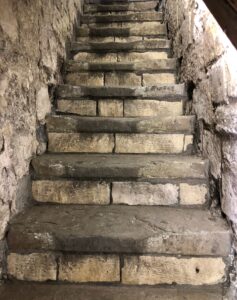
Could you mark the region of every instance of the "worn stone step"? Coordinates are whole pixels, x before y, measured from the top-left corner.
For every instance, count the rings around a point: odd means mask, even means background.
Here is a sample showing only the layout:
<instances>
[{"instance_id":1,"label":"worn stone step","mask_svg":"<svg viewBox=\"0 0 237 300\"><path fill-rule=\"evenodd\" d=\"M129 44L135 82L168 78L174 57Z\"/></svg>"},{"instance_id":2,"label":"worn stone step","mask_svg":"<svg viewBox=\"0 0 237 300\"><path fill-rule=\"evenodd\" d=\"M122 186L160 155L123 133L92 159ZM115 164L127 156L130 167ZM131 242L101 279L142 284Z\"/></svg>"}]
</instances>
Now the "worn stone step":
<instances>
[{"instance_id":1,"label":"worn stone step","mask_svg":"<svg viewBox=\"0 0 237 300\"><path fill-rule=\"evenodd\" d=\"M151 73L153 74L147 73L141 74L141 73L121 71L111 72L98 72L90 71L88 72L70 72L66 74L65 79L65 83L76 86L80 85L98 87L108 86L109 87L117 87L115 86L127 87L153 86L157 84L176 84L176 75L172 72L165 72Z\"/></svg>"},{"instance_id":2,"label":"worn stone step","mask_svg":"<svg viewBox=\"0 0 237 300\"><path fill-rule=\"evenodd\" d=\"M115 98L119 99L130 98L150 99L167 100L172 100L187 99L187 94L186 89L184 84L162 84L160 85L151 86L147 87L92 87L82 86L62 85L58 85L56 92L56 96L61 99L78 99L87 97L96 98Z\"/></svg>"},{"instance_id":3,"label":"worn stone step","mask_svg":"<svg viewBox=\"0 0 237 300\"><path fill-rule=\"evenodd\" d=\"M225 257L229 255L231 247L231 234L229 228L223 219L211 216L211 212L199 209L140 206L122 206L118 205L98 206L72 205L68 206L56 205L45 205L41 206L35 206L19 214L11 221L7 238L9 251L17 253L47 251L70 251L89 254L97 253L120 254L143 254L196 256Z\"/></svg>"},{"instance_id":4,"label":"worn stone step","mask_svg":"<svg viewBox=\"0 0 237 300\"><path fill-rule=\"evenodd\" d=\"M86 4L102 4L107 5L116 4L120 3L118 4L137 2L144 2L144 0L86 0L85 3Z\"/></svg>"},{"instance_id":5,"label":"worn stone step","mask_svg":"<svg viewBox=\"0 0 237 300\"><path fill-rule=\"evenodd\" d=\"M18 284L14 283L0 286L0 300L45 300L96 300L142 300L222 300L222 290L220 287L208 288L204 287L198 288L183 288L185 287L177 288L178 287L170 288L148 287L139 287L111 286L77 285L59 284L61 285L49 284Z\"/></svg>"},{"instance_id":6,"label":"worn stone step","mask_svg":"<svg viewBox=\"0 0 237 300\"><path fill-rule=\"evenodd\" d=\"M67 72L73 72L71 73L82 72L129 72L133 71L135 74L152 73L175 73L177 66L177 59L160 59L158 60L153 60L136 62L132 63L127 62L107 63L99 63L85 62L69 61L67 64Z\"/></svg>"},{"instance_id":7,"label":"worn stone step","mask_svg":"<svg viewBox=\"0 0 237 300\"><path fill-rule=\"evenodd\" d=\"M155 10L157 6L157 1L144 1L144 2L117 4L107 5L103 4L93 5L84 5L84 13L88 13L107 12L121 12L138 11L142 12L150 10Z\"/></svg>"},{"instance_id":8,"label":"worn stone step","mask_svg":"<svg viewBox=\"0 0 237 300\"><path fill-rule=\"evenodd\" d=\"M156 51L134 52L122 52L104 53L97 51L95 52L80 52L74 55L73 59L74 61L83 62L103 63L108 62L130 62L134 63L135 62L147 60L147 61L151 60L166 59L168 58L168 53L164 51Z\"/></svg>"},{"instance_id":9,"label":"worn stone step","mask_svg":"<svg viewBox=\"0 0 237 300\"><path fill-rule=\"evenodd\" d=\"M55 178L102 179L122 180L126 179L137 180L141 180L146 179L159 181L160 180L169 178L170 179L206 179L208 164L206 161L194 156L148 155L113 155L91 154L87 155L83 154L46 154L42 156L33 158L32 163L35 172L35 176L42 179Z\"/></svg>"},{"instance_id":10,"label":"worn stone step","mask_svg":"<svg viewBox=\"0 0 237 300\"><path fill-rule=\"evenodd\" d=\"M183 113L183 104L182 100L169 102L170 101L146 100L142 100L138 99L132 100L127 100L109 99L94 101L96 100L64 100L58 99L57 104L57 112L61 113L68 113L83 116L96 116L96 115L104 117L153 117L157 116L164 117L172 117L181 116ZM97 109L97 104L98 106L98 112Z\"/></svg>"},{"instance_id":11,"label":"worn stone step","mask_svg":"<svg viewBox=\"0 0 237 300\"><path fill-rule=\"evenodd\" d=\"M132 36L143 36L162 37L166 37L167 35L167 29L165 25L157 22L151 23L148 22L148 24L144 24L142 23L135 26L121 28L99 27L82 27L77 29L77 35L82 37L89 36L96 36L100 37L113 36L127 37Z\"/></svg>"},{"instance_id":12,"label":"worn stone step","mask_svg":"<svg viewBox=\"0 0 237 300\"><path fill-rule=\"evenodd\" d=\"M181 133L190 134L194 133L195 121L195 116L185 116L158 118L110 118L92 117L62 116L52 115L47 117L47 131L55 133L75 133L79 132L96 133Z\"/></svg>"},{"instance_id":13,"label":"worn stone step","mask_svg":"<svg viewBox=\"0 0 237 300\"><path fill-rule=\"evenodd\" d=\"M32 182L32 196L34 200L40 203L69 204L85 204L90 205L94 204L101 205L117 204L136 205L150 205L173 206L183 205L186 206L202 206L206 204L208 200L208 194L207 185L203 182L189 182L185 181L178 183L164 183L136 182L127 181L123 182L97 181L60 180L36 180Z\"/></svg>"},{"instance_id":14,"label":"worn stone step","mask_svg":"<svg viewBox=\"0 0 237 300\"><path fill-rule=\"evenodd\" d=\"M140 12L136 13L123 14L119 15L117 14L103 15L83 15L80 22L88 24L93 23L102 23L123 22L134 22L155 21L163 21L163 14L159 12Z\"/></svg>"}]
</instances>

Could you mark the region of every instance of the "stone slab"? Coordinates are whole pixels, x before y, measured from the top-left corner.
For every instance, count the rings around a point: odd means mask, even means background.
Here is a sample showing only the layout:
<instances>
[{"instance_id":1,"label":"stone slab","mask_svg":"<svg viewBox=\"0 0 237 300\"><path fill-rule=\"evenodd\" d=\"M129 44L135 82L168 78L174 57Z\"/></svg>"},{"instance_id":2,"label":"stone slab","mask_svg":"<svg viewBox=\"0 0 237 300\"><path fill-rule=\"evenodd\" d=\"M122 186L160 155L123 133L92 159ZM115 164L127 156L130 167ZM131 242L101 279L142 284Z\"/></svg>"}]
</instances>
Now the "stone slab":
<instances>
[{"instance_id":1,"label":"stone slab","mask_svg":"<svg viewBox=\"0 0 237 300\"><path fill-rule=\"evenodd\" d=\"M84 97L103 98L132 98L148 99L169 100L173 100L186 99L187 97L186 89L184 84L168 84L160 85L145 87L94 87L80 86L62 85L58 85L56 90L56 94L59 98L64 99L80 99Z\"/></svg>"},{"instance_id":2,"label":"stone slab","mask_svg":"<svg viewBox=\"0 0 237 300\"><path fill-rule=\"evenodd\" d=\"M104 43L92 41L96 38L94 37L89 37L92 39L87 42L88 43L82 42L76 42L72 43L72 47L71 49L72 53L76 53L81 51L88 52L114 52L131 51L138 52L151 51L153 50L157 52L169 52L170 48L171 45L169 40L167 39L152 39L141 41L127 41L126 43L121 41L122 40L118 41L118 38L115 38L115 42L102 42ZM130 36L129 38L135 38L131 36ZM81 40L81 37L78 39ZM156 59L155 56L154 59Z\"/></svg>"},{"instance_id":3,"label":"stone slab","mask_svg":"<svg viewBox=\"0 0 237 300\"><path fill-rule=\"evenodd\" d=\"M105 133L187 133L194 133L195 117L193 116L187 116L165 117L150 117L128 118L127 117L121 118L112 118L90 117L68 116L51 115L47 117L47 131L57 133L90 132L94 133L98 132ZM105 105L108 100L104 100Z\"/></svg>"},{"instance_id":4,"label":"stone slab","mask_svg":"<svg viewBox=\"0 0 237 300\"><path fill-rule=\"evenodd\" d=\"M90 72L84 73L80 73L76 72L78 73L68 73L65 77L65 83L73 85L77 85L94 86L103 86L104 84L104 74L102 73Z\"/></svg>"},{"instance_id":5,"label":"stone slab","mask_svg":"<svg viewBox=\"0 0 237 300\"><path fill-rule=\"evenodd\" d=\"M131 256L124 258L124 266L122 269L122 283L133 285L139 284L138 285L174 284L189 285L213 285L220 284L226 281L226 265L222 258L184 258L148 256Z\"/></svg>"},{"instance_id":6,"label":"stone slab","mask_svg":"<svg viewBox=\"0 0 237 300\"><path fill-rule=\"evenodd\" d=\"M69 153L112 153L115 145L114 137L112 134L98 133L48 133L48 152L62 153L60 152Z\"/></svg>"},{"instance_id":7,"label":"stone slab","mask_svg":"<svg viewBox=\"0 0 237 300\"><path fill-rule=\"evenodd\" d=\"M97 5L85 5L84 8L84 13L88 13L105 12L118 12L125 11L123 12L134 11L139 11L143 12L143 11L155 9L157 5L157 1L143 1L145 2L137 3L130 3L111 5L105 5L101 4Z\"/></svg>"},{"instance_id":8,"label":"stone slab","mask_svg":"<svg viewBox=\"0 0 237 300\"><path fill-rule=\"evenodd\" d=\"M159 73L157 74L143 74L143 86L150 86L158 84L175 84L176 82L176 75L171 73Z\"/></svg>"},{"instance_id":9,"label":"stone slab","mask_svg":"<svg viewBox=\"0 0 237 300\"><path fill-rule=\"evenodd\" d=\"M97 107L96 101L90 100L80 100L76 101L70 100L59 100L61 99L57 100L57 108L56 108L58 112L70 113L76 114L82 116L96 116L97 112L96 113Z\"/></svg>"},{"instance_id":10,"label":"stone slab","mask_svg":"<svg viewBox=\"0 0 237 300\"><path fill-rule=\"evenodd\" d=\"M105 73L105 86L111 86L115 87L116 86L128 86L126 87L133 86L141 86L142 84L142 80L141 75L136 75L135 73L123 72L107 72L109 73Z\"/></svg>"},{"instance_id":11,"label":"stone slab","mask_svg":"<svg viewBox=\"0 0 237 300\"><path fill-rule=\"evenodd\" d=\"M122 206L118 205L104 206L98 206L72 205L68 206L56 205L45 205L41 206L35 206L21 213L12 219L9 227L8 240L9 251L45 250L50 251L71 251L90 254L95 253L128 253L132 254L139 253L149 253L171 255L222 256L224 257L229 255L231 247L231 234L228 226L223 219L212 216L210 212L199 209L183 209L163 207L139 206Z\"/></svg>"},{"instance_id":12,"label":"stone slab","mask_svg":"<svg viewBox=\"0 0 237 300\"><path fill-rule=\"evenodd\" d=\"M79 181L57 180L55 181L45 180L32 181L32 196L35 201L43 203L49 203L72 204L96 204L105 205L110 203L110 187L109 183L92 181Z\"/></svg>"},{"instance_id":13,"label":"stone slab","mask_svg":"<svg viewBox=\"0 0 237 300\"><path fill-rule=\"evenodd\" d=\"M163 59L167 59L168 57L168 53L164 51L156 51L134 52L136 51L132 52L118 52L118 62L128 62L132 63L142 61L158 60Z\"/></svg>"},{"instance_id":14,"label":"stone slab","mask_svg":"<svg viewBox=\"0 0 237 300\"><path fill-rule=\"evenodd\" d=\"M123 104L123 100L101 100L99 101L98 102L98 115L102 117L123 117L123 109L124 105Z\"/></svg>"},{"instance_id":15,"label":"stone slab","mask_svg":"<svg viewBox=\"0 0 237 300\"><path fill-rule=\"evenodd\" d=\"M173 179L206 179L208 167L207 161L193 156L157 155L135 155L129 154L125 155L97 154L45 154L45 155L33 158L32 164L36 177L39 177L43 179L54 178L64 178L101 179L105 178L116 179L120 179L129 178L135 180L140 179L138 180L148 179L152 180Z\"/></svg>"},{"instance_id":16,"label":"stone slab","mask_svg":"<svg viewBox=\"0 0 237 300\"><path fill-rule=\"evenodd\" d=\"M117 53L94 53L84 52L80 52L75 55L74 55L73 59L76 61L83 62L99 62L97 63L106 62L117 62Z\"/></svg>"},{"instance_id":17,"label":"stone slab","mask_svg":"<svg viewBox=\"0 0 237 300\"><path fill-rule=\"evenodd\" d=\"M207 187L205 184L201 185L192 185L185 183L181 183L180 186L180 204L183 205L202 205L206 203L208 199L208 192Z\"/></svg>"},{"instance_id":18,"label":"stone slab","mask_svg":"<svg viewBox=\"0 0 237 300\"><path fill-rule=\"evenodd\" d=\"M51 284L26 284L22 285L15 283L0 286L0 300L45 300L96 300L94 299L101 300L222 300L222 292L221 288L217 286L212 288L203 287L199 288L187 288L183 287L177 288L143 287L137 287L129 286L131 287L119 286L97 286L66 284L55 285Z\"/></svg>"}]
</instances>

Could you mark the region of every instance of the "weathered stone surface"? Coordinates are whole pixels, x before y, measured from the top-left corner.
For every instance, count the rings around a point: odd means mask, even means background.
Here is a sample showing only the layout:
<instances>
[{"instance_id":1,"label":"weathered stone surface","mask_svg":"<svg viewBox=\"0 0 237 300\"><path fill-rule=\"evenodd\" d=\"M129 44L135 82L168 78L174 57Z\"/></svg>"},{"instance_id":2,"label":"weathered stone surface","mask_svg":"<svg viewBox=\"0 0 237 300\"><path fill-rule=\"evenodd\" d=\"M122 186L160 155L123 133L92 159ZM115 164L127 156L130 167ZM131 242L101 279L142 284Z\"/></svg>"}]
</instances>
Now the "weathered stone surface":
<instances>
[{"instance_id":1,"label":"weathered stone surface","mask_svg":"<svg viewBox=\"0 0 237 300\"><path fill-rule=\"evenodd\" d=\"M157 74L144 74L144 78L148 82L153 78L148 76L150 75L155 77L154 84L157 76L158 79L159 77L164 78L166 75L168 79L175 75L171 73L159 74L160 73L169 71L173 73L176 68L176 59L163 59L161 60L154 60L134 62L133 63L129 62L105 63L94 63L80 62L70 61L67 65L67 71L70 72L93 71L99 72L114 71L134 71L138 74L153 72ZM175 83L174 81L170 83ZM107 75L111 75L111 73Z\"/></svg>"},{"instance_id":2,"label":"weathered stone surface","mask_svg":"<svg viewBox=\"0 0 237 300\"><path fill-rule=\"evenodd\" d=\"M64 299L71 300L107 300L111 299L116 300L185 300L189 299L192 300L222 300L222 291L220 287L216 287L211 289L203 286L199 289L193 288L174 288L144 287L137 287L129 286L131 287L117 286L96 286L65 284L56 285L50 284L42 284L38 285L34 284L23 285L13 284L9 284L0 286L0 300L4 300L8 299L15 300L66 300Z\"/></svg>"},{"instance_id":3,"label":"weathered stone surface","mask_svg":"<svg viewBox=\"0 0 237 300\"><path fill-rule=\"evenodd\" d=\"M140 284L138 285L146 284L150 285L161 284L172 284L174 283L179 284L202 285L212 285L221 283L226 281L226 266L222 258L181 258L171 257L139 256L132 256L124 258L124 266L122 269L122 283L127 284Z\"/></svg>"},{"instance_id":4,"label":"weathered stone surface","mask_svg":"<svg viewBox=\"0 0 237 300\"><path fill-rule=\"evenodd\" d=\"M137 23L135 27L133 23L131 27L114 28L108 27L96 27L98 26L92 27L78 28L77 32L78 36L99 36L97 37L116 36L126 37L133 36L146 36L165 37L167 33L166 26L157 22L151 23L153 22L147 22L143 23Z\"/></svg>"},{"instance_id":5,"label":"weathered stone surface","mask_svg":"<svg viewBox=\"0 0 237 300\"><path fill-rule=\"evenodd\" d=\"M155 9L157 5L157 1L145 1L147 2L135 3L118 4L114 5L87 5L84 7L84 11L85 13L104 12L109 12L132 11L143 11Z\"/></svg>"},{"instance_id":6,"label":"weathered stone surface","mask_svg":"<svg viewBox=\"0 0 237 300\"><path fill-rule=\"evenodd\" d=\"M207 190L207 186L203 184L204 185L192 185L184 183L181 183L180 186L180 204L183 205L202 205L206 203L207 201L207 196L208 192Z\"/></svg>"},{"instance_id":7,"label":"weathered stone surface","mask_svg":"<svg viewBox=\"0 0 237 300\"><path fill-rule=\"evenodd\" d=\"M121 100L102 100L98 102L98 112L99 116L108 117L122 117L123 115L123 101Z\"/></svg>"},{"instance_id":8,"label":"weathered stone surface","mask_svg":"<svg viewBox=\"0 0 237 300\"><path fill-rule=\"evenodd\" d=\"M180 153L184 152L184 134L116 134L115 139L115 153Z\"/></svg>"},{"instance_id":9,"label":"weathered stone surface","mask_svg":"<svg viewBox=\"0 0 237 300\"><path fill-rule=\"evenodd\" d=\"M133 86L141 86L141 80L142 82L141 76L137 75L134 73L121 72L118 72L114 73L106 73L105 76L105 86L128 86L126 87Z\"/></svg>"},{"instance_id":10,"label":"weathered stone surface","mask_svg":"<svg viewBox=\"0 0 237 300\"><path fill-rule=\"evenodd\" d=\"M154 51L152 52L145 52L141 53L137 52L123 53L123 52L118 53L118 62L128 62L126 61L133 62L145 60L150 60L167 59L168 57L168 56L167 52L163 51Z\"/></svg>"},{"instance_id":11,"label":"weathered stone surface","mask_svg":"<svg viewBox=\"0 0 237 300\"><path fill-rule=\"evenodd\" d=\"M82 22L85 23L102 23L121 22L133 22L142 21L140 22L147 21L162 21L163 18L162 13L154 12L138 12L136 13L123 14L117 15L118 14L104 15L86 15L82 16Z\"/></svg>"},{"instance_id":12,"label":"weathered stone surface","mask_svg":"<svg viewBox=\"0 0 237 300\"><path fill-rule=\"evenodd\" d=\"M179 191L179 187L174 184L153 184L146 182L114 182L112 188L112 194L113 204L117 204L140 205L173 205L178 203Z\"/></svg>"},{"instance_id":13,"label":"weathered stone surface","mask_svg":"<svg viewBox=\"0 0 237 300\"><path fill-rule=\"evenodd\" d=\"M94 62L116 62L117 60L117 54L115 53L100 53L102 54L97 53L81 52L75 55L74 55L73 59L76 61L83 62L81 61Z\"/></svg>"},{"instance_id":14,"label":"weathered stone surface","mask_svg":"<svg viewBox=\"0 0 237 300\"><path fill-rule=\"evenodd\" d=\"M76 85L95 86L103 86L104 84L104 75L103 73L99 73L92 72L88 73L70 73L66 75L65 82L69 84Z\"/></svg>"},{"instance_id":15,"label":"weathered stone surface","mask_svg":"<svg viewBox=\"0 0 237 300\"><path fill-rule=\"evenodd\" d=\"M71 113L76 114L82 116L96 116L96 105L97 107L96 101L90 100L76 100L78 101L70 100L58 100L57 103L57 111L63 112L66 113Z\"/></svg>"},{"instance_id":16,"label":"weathered stone surface","mask_svg":"<svg viewBox=\"0 0 237 300\"><path fill-rule=\"evenodd\" d=\"M71 50L74 54L81 51L87 51L83 55L78 55L84 58L87 52L89 56L89 52L101 52L101 57L102 54L107 55L102 51L107 52L111 52L111 53L120 51L136 51L138 52L131 53L134 57L139 56L139 51L144 60L149 60L143 57L145 56L144 51L147 51L146 57L148 58L147 55L150 55L150 59L158 59L167 58L167 55L170 49L170 41L166 39L151 39L143 41L141 40L137 40L138 38L141 39L141 37L133 36L128 37L115 37L115 42L111 42L103 43L95 41L95 37L89 37L89 42L87 43L83 42L79 42L83 37L78 38L78 42L73 42ZM152 57L152 52L148 52L149 51L155 50ZM128 54L130 53L125 53Z\"/></svg>"},{"instance_id":17,"label":"weathered stone surface","mask_svg":"<svg viewBox=\"0 0 237 300\"><path fill-rule=\"evenodd\" d=\"M53 177L72 178L119 178L148 179L183 178L193 178L206 179L208 162L196 157L188 156L176 157L178 156L136 155L103 155L95 154L85 155L76 154L78 155L62 154L58 155L54 154L47 154L33 159L32 163L36 176L47 178Z\"/></svg>"},{"instance_id":18,"label":"weathered stone surface","mask_svg":"<svg viewBox=\"0 0 237 300\"><path fill-rule=\"evenodd\" d=\"M168 116L181 116L183 113L183 105L182 101L170 102L166 101L148 100L127 100L125 101L124 102L124 116L129 117L144 117L163 116L161 117Z\"/></svg>"},{"instance_id":19,"label":"weathered stone surface","mask_svg":"<svg viewBox=\"0 0 237 300\"><path fill-rule=\"evenodd\" d=\"M37 281L41 282L49 280L56 280L57 268L56 259L54 255L45 253L40 253L24 254L10 253L7 258L7 262L8 276L12 277L19 280L32 281Z\"/></svg>"},{"instance_id":20,"label":"weathered stone surface","mask_svg":"<svg viewBox=\"0 0 237 300\"><path fill-rule=\"evenodd\" d=\"M55 115L47 117L47 128L48 132L68 133L79 132L89 132L94 133L98 132L105 133L150 133L183 133L190 134L194 132L195 118L194 116L161 117L121 118L109 118L93 117L63 116L59 116ZM106 103L107 100L103 101Z\"/></svg>"},{"instance_id":21,"label":"weathered stone surface","mask_svg":"<svg viewBox=\"0 0 237 300\"><path fill-rule=\"evenodd\" d=\"M32 186L32 193L33 199L39 202L59 203L64 204L98 204L102 205L110 203L110 188L109 184L104 182L82 181L69 181L61 180L53 181L42 180L38 181L33 181Z\"/></svg>"},{"instance_id":22,"label":"weathered stone surface","mask_svg":"<svg viewBox=\"0 0 237 300\"><path fill-rule=\"evenodd\" d=\"M59 281L78 282L120 282L120 262L118 256L83 256L69 255L65 255L60 258L59 265Z\"/></svg>"},{"instance_id":23,"label":"weathered stone surface","mask_svg":"<svg viewBox=\"0 0 237 300\"><path fill-rule=\"evenodd\" d=\"M147 85L149 86L159 84L175 84L176 82L176 76L174 74L170 73L163 73L159 74L143 74L143 84L144 86Z\"/></svg>"},{"instance_id":24,"label":"weathered stone surface","mask_svg":"<svg viewBox=\"0 0 237 300\"><path fill-rule=\"evenodd\" d=\"M71 152L86 153L112 153L114 146L114 138L112 134L94 133L96 134L90 133L48 133L48 152L66 152L73 153Z\"/></svg>"},{"instance_id":25,"label":"weathered stone surface","mask_svg":"<svg viewBox=\"0 0 237 300\"><path fill-rule=\"evenodd\" d=\"M224 219L212 217L210 212L200 209L181 209L164 207L148 206L123 206L118 205L102 206L84 206L72 205L68 206L56 205L45 205L41 206L35 206L17 216L11 223L10 230L8 236L8 244L10 251L23 251L29 249L60 251L73 251L87 253L149 253L183 255L187 255L228 256L231 246L231 233L229 228Z\"/></svg>"},{"instance_id":26,"label":"weathered stone surface","mask_svg":"<svg viewBox=\"0 0 237 300\"><path fill-rule=\"evenodd\" d=\"M62 85L58 85L57 90L57 94L59 98L66 99L79 99L82 97L107 98L111 97L114 98L123 98L127 97L134 98L147 99L172 100L176 100L183 99L187 98L187 94L185 89L185 85L181 84L175 84L177 85L169 84L159 85L147 87L92 87L80 86Z\"/></svg>"},{"instance_id":27,"label":"weathered stone surface","mask_svg":"<svg viewBox=\"0 0 237 300\"><path fill-rule=\"evenodd\" d=\"M80 43L85 44L90 42L95 43L107 43L114 42L115 38L113 37L77 37L77 39L76 39L78 43ZM72 44L73 46L73 43Z\"/></svg>"}]
</instances>

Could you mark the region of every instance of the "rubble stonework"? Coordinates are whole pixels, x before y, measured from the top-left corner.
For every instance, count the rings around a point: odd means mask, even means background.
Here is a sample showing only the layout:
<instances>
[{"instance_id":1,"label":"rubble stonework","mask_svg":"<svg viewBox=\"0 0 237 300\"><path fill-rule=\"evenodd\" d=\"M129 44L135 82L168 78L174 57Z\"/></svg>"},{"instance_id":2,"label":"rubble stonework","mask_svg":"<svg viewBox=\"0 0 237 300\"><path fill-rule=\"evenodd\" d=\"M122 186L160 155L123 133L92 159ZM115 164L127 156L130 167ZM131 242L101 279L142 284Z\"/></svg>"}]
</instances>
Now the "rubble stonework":
<instances>
[{"instance_id":1,"label":"rubble stonework","mask_svg":"<svg viewBox=\"0 0 237 300\"><path fill-rule=\"evenodd\" d=\"M180 75L181 81L186 82L192 93L192 99L186 105L187 114L191 113L197 115L200 133L200 138L199 142L201 152L210 160L210 174L216 183L220 197L221 206L223 211L234 224L232 228L236 228L237 220L237 190L236 186L237 178L237 155L236 124L237 109L236 105L237 95L237 61L236 59L237 51L228 39L202 0L167 0L165 7L165 17L168 24L169 35L172 40L173 44L174 55L180 59Z\"/></svg>"},{"instance_id":2,"label":"rubble stonework","mask_svg":"<svg viewBox=\"0 0 237 300\"><path fill-rule=\"evenodd\" d=\"M42 153L47 148L41 130L45 122L45 117L51 110L51 100L48 90L48 86L61 82L60 73L61 65L66 55L66 42L71 38L73 30L81 5L82 0L52 0L48 1L0 0L0 7L0 225L0 244L4 239L9 218L26 206L30 193L29 167L32 156L36 153ZM0 265L0 275L2 269Z\"/></svg>"}]
</instances>

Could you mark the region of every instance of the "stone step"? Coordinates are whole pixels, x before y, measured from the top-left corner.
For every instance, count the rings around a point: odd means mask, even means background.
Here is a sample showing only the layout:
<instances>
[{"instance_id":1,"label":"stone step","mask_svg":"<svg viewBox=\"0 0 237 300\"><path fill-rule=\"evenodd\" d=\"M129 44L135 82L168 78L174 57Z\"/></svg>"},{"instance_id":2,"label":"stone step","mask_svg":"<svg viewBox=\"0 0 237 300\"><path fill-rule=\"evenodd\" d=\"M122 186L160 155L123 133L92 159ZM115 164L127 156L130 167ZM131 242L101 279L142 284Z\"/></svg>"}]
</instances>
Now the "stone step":
<instances>
[{"instance_id":1,"label":"stone step","mask_svg":"<svg viewBox=\"0 0 237 300\"><path fill-rule=\"evenodd\" d=\"M134 27L145 28L147 27L152 29L153 31L153 28L158 28L159 30L161 26L165 26L166 28L166 25L165 25L159 21L154 21L150 20L148 21L134 21L132 22L128 21L114 22L100 23L102 22L96 23L98 22L92 23L82 23L78 28L78 30L82 29L101 28L108 28L112 29L113 28L119 29L127 28L125 29L130 29Z\"/></svg>"},{"instance_id":2,"label":"stone step","mask_svg":"<svg viewBox=\"0 0 237 300\"><path fill-rule=\"evenodd\" d=\"M84 132L91 133L179 133L190 134L194 133L195 121L195 116L184 116L160 118L151 118L153 117L145 118L112 118L90 117L64 116L51 115L47 117L47 131L50 133L80 133Z\"/></svg>"},{"instance_id":3,"label":"stone step","mask_svg":"<svg viewBox=\"0 0 237 300\"><path fill-rule=\"evenodd\" d=\"M171 101L147 100L136 99L134 100L123 100L113 99L97 100L99 101L89 99L85 100L70 100L68 99L64 100L58 99L57 104L57 112L62 113L73 114L83 116L90 116L111 117L153 117L157 116L162 117L172 117L181 116L183 113L183 100L169 102Z\"/></svg>"},{"instance_id":4,"label":"stone step","mask_svg":"<svg viewBox=\"0 0 237 300\"><path fill-rule=\"evenodd\" d=\"M146 40L140 41L122 42L117 41L107 42L106 41L102 43L100 42L90 42L86 43L82 41L83 42L74 42L72 45L71 50L74 54L81 51L88 52L106 52L106 53L110 52L112 53L126 51L126 52L130 51L137 52L151 51L162 52L167 52L167 54L170 50L170 41L166 39L148 39Z\"/></svg>"},{"instance_id":5,"label":"stone step","mask_svg":"<svg viewBox=\"0 0 237 300\"><path fill-rule=\"evenodd\" d=\"M85 15L87 13L109 12L127 12L131 11L138 12L142 12L151 10L155 11L155 10L157 6L157 1L144 1L144 2L117 4L108 5L104 4L92 5L84 5L84 11Z\"/></svg>"},{"instance_id":6,"label":"stone step","mask_svg":"<svg viewBox=\"0 0 237 300\"><path fill-rule=\"evenodd\" d=\"M97 87L114 87L118 86L125 87L135 87L148 86L152 86L160 84L175 84L177 80L176 75L172 72L145 73L128 72L124 71L112 72L99 72L91 71L89 72L71 72L67 73L64 80L65 84L69 84L75 86L83 85L90 87L90 86Z\"/></svg>"},{"instance_id":7,"label":"stone step","mask_svg":"<svg viewBox=\"0 0 237 300\"><path fill-rule=\"evenodd\" d=\"M83 15L80 22L88 24L93 23L102 23L123 22L138 22L151 21L149 22L156 21L163 21L163 14L158 12L140 12L135 13L123 14L117 15L119 14L115 14L105 15L107 14L101 15Z\"/></svg>"},{"instance_id":8,"label":"stone step","mask_svg":"<svg viewBox=\"0 0 237 300\"><path fill-rule=\"evenodd\" d=\"M14 217L10 224L7 238L9 253L35 253L43 251L58 251L91 254L128 254L133 255L127 260L132 260L137 256L139 263L139 255L169 255L186 257L189 261L189 256L222 257L228 257L231 247L231 232L224 219L212 216L210 212L202 209L146 206L123 206L119 205L101 206L72 205L68 206L56 205L42 205L30 208ZM202 265L200 265L200 275L202 274Z\"/></svg>"},{"instance_id":9,"label":"stone step","mask_svg":"<svg viewBox=\"0 0 237 300\"><path fill-rule=\"evenodd\" d=\"M205 180L208 170L208 162L199 158L194 156L150 155L141 155L127 154L119 155L109 154L105 155L99 154L45 154L45 155L33 158L32 163L36 178L46 179L55 178L68 178L97 180L104 179L111 179L111 181L120 180L148 180L158 182L165 180L200 179Z\"/></svg>"},{"instance_id":10,"label":"stone step","mask_svg":"<svg viewBox=\"0 0 237 300\"><path fill-rule=\"evenodd\" d=\"M137 36L146 36L159 37L163 37L163 38L167 36L167 30L166 25L158 23L159 22L146 22L144 23L139 23L134 26L134 24L130 27L119 28L103 27L83 27L83 26L77 29L77 35L82 37L91 36L105 37L110 36L118 36L122 37Z\"/></svg>"},{"instance_id":11,"label":"stone step","mask_svg":"<svg viewBox=\"0 0 237 300\"><path fill-rule=\"evenodd\" d=\"M198 288L177 288L141 287L109 286L77 285L59 284L61 285L49 284L26 284L22 285L14 283L0 286L0 300L45 300L88 300L133 300L222 300L222 290L220 287L208 288L204 287Z\"/></svg>"},{"instance_id":12,"label":"stone step","mask_svg":"<svg viewBox=\"0 0 237 300\"><path fill-rule=\"evenodd\" d=\"M88 97L95 98L113 98L122 99L127 98L134 99L132 98L145 99L172 100L182 100L187 99L187 94L186 89L184 84L161 84L153 86L145 87L94 87L82 86L62 85L58 85L56 92L56 96L61 99L79 99Z\"/></svg>"},{"instance_id":13,"label":"stone step","mask_svg":"<svg viewBox=\"0 0 237 300\"><path fill-rule=\"evenodd\" d=\"M72 73L81 72L134 72L135 74L152 73L175 73L177 66L177 59L160 59L158 60L154 60L142 61L131 63L127 62L121 62L101 63L85 62L69 61L66 68L68 72Z\"/></svg>"},{"instance_id":14,"label":"stone step","mask_svg":"<svg viewBox=\"0 0 237 300\"><path fill-rule=\"evenodd\" d=\"M143 2L147 0L87 0L83 3L88 4L102 4L106 5L117 4L119 3L120 4L126 3L125 4L129 3L138 2Z\"/></svg>"},{"instance_id":15,"label":"stone step","mask_svg":"<svg viewBox=\"0 0 237 300\"><path fill-rule=\"evenodd\" d=\"M105 53L98 51L94 52L80 52L73 56L74 61L83 62L103 63L104 62L136 62L147 60L147 61L151 60L166 59L168 58L168 53L165 51L154 51L136 52L130 51L132 52L117 52Z\"/></svg>"}]
</instances>

